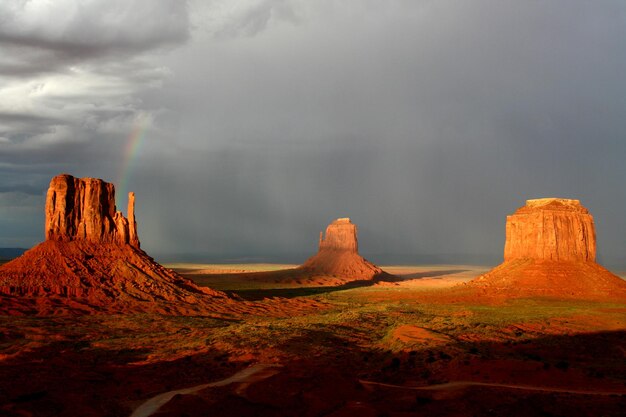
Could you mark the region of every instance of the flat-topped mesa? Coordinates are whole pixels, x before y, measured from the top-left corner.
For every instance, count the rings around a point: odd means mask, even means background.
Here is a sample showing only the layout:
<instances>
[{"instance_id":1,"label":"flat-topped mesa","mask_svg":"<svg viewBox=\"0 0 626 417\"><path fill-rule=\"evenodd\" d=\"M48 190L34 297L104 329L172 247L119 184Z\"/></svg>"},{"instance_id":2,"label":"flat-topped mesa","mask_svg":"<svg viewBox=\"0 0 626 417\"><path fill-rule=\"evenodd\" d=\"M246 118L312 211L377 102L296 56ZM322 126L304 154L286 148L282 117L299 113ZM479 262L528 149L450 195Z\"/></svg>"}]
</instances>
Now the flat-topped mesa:
<instances>
[{"instance_id":1,"label":"flat-topped mesa","mask_svg":"<svg viewBox=\"0 0 626 417\"><path fill-rule=\"evenodd\" d=\"M504 261L524 258L557 261L573 261L594 262L596 255L596 238L593 218L587 209L582 206L578 200L554 198L527 200L526 205L517 210L513 215L507 216Z\"/></svg>"},{"instance_id":2,"label":"flat-topped mesa","mask_svg":"<svg viewBox=\"0 0 626 417\"><path fill-rule=\"evenodd\" d=\"M124 217L122 213L116 210L115 201L115 189L113 184L94 178L76 178L67 174L61 174L51 180L47 195L45 212L46 216L45 228L46 240L66 241L83 240L93 242L128 244L140 248L134 212L134 193L129 193L128 210L128 219Z\"/></svg>"},{"instance_id":3,"label":"flat-topped mesa","mask_svg":"<svg viewBox=\"0 0 626 417\"><path fill-rule=\"evenodd\" d=\"M320 231L319 250L343 250L358 253L357 226L351 222L349 218L339 218L331 223L326 229L325 238Z\"/></svg>"},{"instance_id":4,"label":"flat-topped mesa","mask_svg":"<svg viewBox=\"0 0 626 417\"><path fill-rule=\"evenodd\" d=\"M626 282L595 262L596 250L596 238L593 218L578 200L551 198L527 200L525 206L518 209L513 215L507 216L504 262L491 270L467 283L465 296L483 298L503 299L537 297L607 301L612 300L626 301Z\"/></svg>"}]
</instances>

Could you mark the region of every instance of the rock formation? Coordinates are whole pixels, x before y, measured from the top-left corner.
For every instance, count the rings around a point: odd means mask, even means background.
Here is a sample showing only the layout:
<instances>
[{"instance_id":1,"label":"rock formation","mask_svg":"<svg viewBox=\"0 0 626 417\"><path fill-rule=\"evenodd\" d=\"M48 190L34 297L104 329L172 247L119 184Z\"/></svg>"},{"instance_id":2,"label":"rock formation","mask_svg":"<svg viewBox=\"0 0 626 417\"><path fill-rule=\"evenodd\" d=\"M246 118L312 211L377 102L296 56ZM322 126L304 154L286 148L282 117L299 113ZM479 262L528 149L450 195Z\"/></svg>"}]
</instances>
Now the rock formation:
<instances>
[{"instance_id":1,"label":"rock formation","mask_svg":"<svg viewBox=\"0 0 626 417\"><path fill-rule=\"evenodd\" d=\"M346 281L363 280L370 280L384 273L381 269L363 258L358 253L357 227L347 218L341 218L334 221L327 227L325 236L320 232L318 253L306 261L299 269L311 273L336 277Z\"/></svg>"},{"instance_id":2,"label":"rock formation","mask_svg":"<svg viewBox=\"0 0 626 417\"><path fill-rule=\"evenodd\" d=\"M0 311L11 313L14 306L21 306L14 311L28 311L42 314L57 313L64 310L84 312L104 311L111 312L143 311L170 312L200 312L214 304L216 298L222 303L230 302L225 294L206 288L196 286L193 282L158 264L140 249L134 213L134 193L129 194L128 219L115 209L115 190L113 184L91 178L76 178L66 174L53 177L47 195L45 232L46 240L0 268L0 294L4 294L0 307Z\"/></svg>"},{"instance_id":3,"label":"rock formation","mask_svg":"<svg viewBox=\"0 0 626 417\"><path fill-rule=\"evenodd\" d=\"M593 218L578 200L571 200L552 198L527 200L526 205L507 218L504 257L505 261L522 258L526 258L559 261L595 261L596 247L595 232Z\"/></svg>"},{"instance_id":4,"label":"rock formation","mask_svg":"<svg viewBox=\"0 0 626 417\"><path fill-rule=\"evenodd\" d=\"M125 218L122 213L116 210L114 185L95 178L76 178L70 175L62 174L53 178L48 189L46 203L46 240L66 241L83 240L98 243L112 243L129 244L138 248L139 244L134 216L134 193L129 193L128 208L129 219Z\"/></svg>"},{"instance_id":5,"label":"rock formation","mask_svg":"<svg viewBox=\"0 0 626 417\"><path fill-rule=\"evenodd\" d=\"M345 251L353 253L358 253L357 227L351 222L349 218L340 218L332 222L327 228L325 238L322 232L320 232L319 246L319 251L323 251L327 250L334 251Z\"/></svg>"},{"instance_id":6,"label":"rock formation","mask_svg":"<svg viewBox=\"0 0 626 417\"><path fill-rule=\"evenodd\" d=\"M593 216L576 200L553 198L527 200L525 206L518 209L513 215L507 216L504 256L504 263L469 283L470 288L480 289L485 296L499 296L514 297L539 296L589 299L626 298L626 282L602 267L595 262L596 250L596 242Z\"/></svg>"}]
</instances>

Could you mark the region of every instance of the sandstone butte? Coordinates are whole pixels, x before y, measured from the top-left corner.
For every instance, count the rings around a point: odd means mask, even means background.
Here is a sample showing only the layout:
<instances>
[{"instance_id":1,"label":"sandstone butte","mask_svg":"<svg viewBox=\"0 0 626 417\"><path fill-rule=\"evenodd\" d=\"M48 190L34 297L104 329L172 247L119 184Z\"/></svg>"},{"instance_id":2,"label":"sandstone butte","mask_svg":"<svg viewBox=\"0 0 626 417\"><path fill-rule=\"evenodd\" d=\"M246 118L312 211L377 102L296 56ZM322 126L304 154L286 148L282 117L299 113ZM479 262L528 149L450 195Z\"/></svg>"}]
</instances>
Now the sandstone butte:
<instances>
[{"instance_id":1,"label":"sandstone butte","mask_svg":"<svg viewBox=\"0 0 626 417\"><path fill-rule=\"evenodd\" d=\"M0 268L0 311L10 314L30 313L41 314L57 314L65 312L110 312L145 311L167 313L202 311L215 306L217 300L221 303L233 302L223 293L196 285L191 281L160 265L140 249L134 212L134 193L129 193L128 218L115 209L115 186L100 179L78 178L63 173L52 179L47 194L45 213L45 241Z\"/></svg>"},{"instance_id":2,"label":"sandstone butte","mask_svg":"<svg viewBox=\"0 0 626 417\"><path fill-rule=\"evenodd\" d=\"M370 280L385 275L384 271L362 257L358 253L357 227L347 218L338 218L327 227L325 235L320 232L318 253L304 262L298 269L309 273L336 277L347 281Z\"/></svg>"},{"instance_id":3,"label":"sandstone butte","mask_svg":"<svg viewBox=\"0 0 626 417\"><path fill-rule=\"evenodd\" d=\"M518 209L513 215L507 216L504 262L492 270L468 283L468 287L478 290L485 296L503 296L507 298L521 298L531 296L601 300L626 299L626 282L596 263L596 237L593 217L586 208L577 200L554 198L527 200L525 206Z\"/></svg>"}]
</instances>

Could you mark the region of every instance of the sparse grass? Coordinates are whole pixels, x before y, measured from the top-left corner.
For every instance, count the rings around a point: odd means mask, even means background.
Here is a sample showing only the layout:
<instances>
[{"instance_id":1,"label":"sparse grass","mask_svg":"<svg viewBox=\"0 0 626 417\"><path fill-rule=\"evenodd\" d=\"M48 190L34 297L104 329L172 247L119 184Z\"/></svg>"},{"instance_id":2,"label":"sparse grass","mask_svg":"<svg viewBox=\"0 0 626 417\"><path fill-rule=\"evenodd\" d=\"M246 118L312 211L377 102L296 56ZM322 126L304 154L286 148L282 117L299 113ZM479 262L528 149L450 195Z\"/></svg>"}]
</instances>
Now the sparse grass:
<instances>
[{"instance_id":1,"label":"sparse grass","mask_svg":"<svg viewBox=\"0 0 626 417\"><path fill-rule=\"evenodd\" d=\"M0 353L11 354L28 347L32 348L58 341L87 341L95 348L114 350L131 348L148 350L148 356L156 360L205 351L216 344L225 351L257 351L274 348L276 354L290 356L294 354L291 342L301 346L304 341L319 353L332 350L324 340L345 340L358 346L378 349L385 346L395 352L408 347L401 342L391 340L390 333L401 324L421 327L448 336L453 341L469 333L486 340L517 337L507 328L522 323L537 323L537 334L526 334L522 337L539 337L541 326L549 329L552 319L585 316L625 321L621 304L539 300L516 300L505 305L451 304L428 304L419 302L419 290L388 287L350 289L311 296L329 304L330 308L307 314L281 318L246 316L236 320L225 320L205 317L159 316L146 314L114 316L53 317L49 318L29 317L0 317L0 327L6 335L0 343ZM415 301L399 300L371 301L371 294L394 293L399 291L412 291L415 295Z\"/></svg>"}]
</instances>

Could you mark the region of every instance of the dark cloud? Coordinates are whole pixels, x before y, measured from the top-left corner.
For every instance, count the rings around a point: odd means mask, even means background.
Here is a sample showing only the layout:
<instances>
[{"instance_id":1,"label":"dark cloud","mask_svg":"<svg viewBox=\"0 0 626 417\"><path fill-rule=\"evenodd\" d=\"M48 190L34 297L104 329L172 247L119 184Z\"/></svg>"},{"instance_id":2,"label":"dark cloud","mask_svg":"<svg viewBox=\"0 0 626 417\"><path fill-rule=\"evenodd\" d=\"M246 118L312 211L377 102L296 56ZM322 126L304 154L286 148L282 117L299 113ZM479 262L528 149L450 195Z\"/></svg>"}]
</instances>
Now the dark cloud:
<instances>
[{"instance_id":1,"label":"dark cloud","mask_svg":"<svg viewBox=\"0 0 626 417\"><path fill-rule=\"evenodd\" d=\"M0 46L4 52L0 55L0 95L4 98L0 104L0 162L45 165L51 173L58 166L77 167L98 165L103 158L112 158L111 149L119 148L122 139L127 137L138 117L146 111L159 111L143 104L136 96L137 92L158 87L169 74L166 68L155 63L154 59L164 48L184 43L189 35L187 3L182 1L93 1L88 4L71 0L62 0L54 3L42 1L11 1L0 4ZM119 158L119 149L114 155Z\"/></svg>"},{"instance_id":2,"label":"dark cloud","mask_svg":"<svg viewBox=\"0 0 626 417\"><path fill-rule=\"evenodd\" d=\"M318 232L335 217L350 216L360 226L361 248L377 260L421 260L500 259L506 216L530 198L549 196L578 198L595 214L600 254L607 264L622 262L626 253L623 180L626 176L626 83L626 6L621 2L554 1L548 2L489 1L351 1L257 0L235 1L192 2L172 20L165 14L175 3L131 2L133 14L138 6L157 9L148 23L132 14L105 30L96 18L108 6L98 1L71 20L2 30L9 53L0 63L16 70L0 87L7 107L0 107L0 168L14 177L2 186L12 195L39 190L53 174L63 171L120 182L127 141L142 112L150 116L144 141L124 178L135 193L143 246L157 254L186 254L222 258L261 256L298 260L315 250ZM42 71L16 73L24 63ZM24 235L40 233L38 228L27 226Z\"/></svg>"},{"instance_id":3,"label":"dark cloud","mask_svg":"<svg viewBox=\"0 0 626 417\"><path fill-rule=\"evenodd\" d=\"M50 117L39 116L34 114L20 113L0 112L0 136L12 141L17 141L48 132L51 126L60 124L63 120Z\"/></svg>"}]
</instances>

